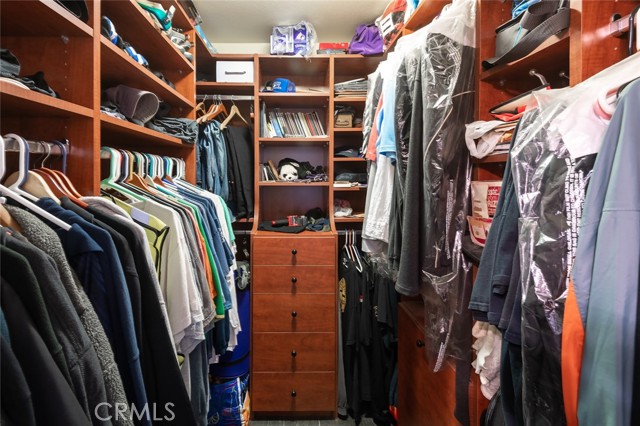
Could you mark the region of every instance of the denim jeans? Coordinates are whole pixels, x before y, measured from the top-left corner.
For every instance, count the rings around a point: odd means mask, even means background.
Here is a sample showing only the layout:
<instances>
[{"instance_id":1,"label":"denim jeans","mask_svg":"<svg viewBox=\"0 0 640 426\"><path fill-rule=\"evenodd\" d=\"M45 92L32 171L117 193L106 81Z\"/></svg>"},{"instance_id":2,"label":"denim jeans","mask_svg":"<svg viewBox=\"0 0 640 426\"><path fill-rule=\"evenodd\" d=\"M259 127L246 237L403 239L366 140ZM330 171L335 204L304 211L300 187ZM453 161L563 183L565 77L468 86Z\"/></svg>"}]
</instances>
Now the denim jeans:
<instances>
[{"instance_id":1,"label":"denim jeans","mask_svg":"<svg viewBox=\"0 0 640 426\"><path fill-rule=\"evenodd\" d=\"M221 196L226 201L229 197L229 188L227 172L227 156L225 140L220 128L220 124L216 121L212 121L200 126L198 139L199 161L197 167L200 173L200 179L202 188Z\"/></svg>"}]
</instances>

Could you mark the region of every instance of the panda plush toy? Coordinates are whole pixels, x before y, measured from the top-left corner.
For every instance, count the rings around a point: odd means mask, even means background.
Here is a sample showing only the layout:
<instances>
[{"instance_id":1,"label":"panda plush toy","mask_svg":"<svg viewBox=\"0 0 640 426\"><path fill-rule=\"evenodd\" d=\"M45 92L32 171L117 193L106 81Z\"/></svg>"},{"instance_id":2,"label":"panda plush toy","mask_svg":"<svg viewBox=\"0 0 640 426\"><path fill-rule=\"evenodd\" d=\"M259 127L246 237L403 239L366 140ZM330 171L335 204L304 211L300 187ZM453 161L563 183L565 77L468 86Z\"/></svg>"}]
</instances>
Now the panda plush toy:
<instances>
[{"instance_id":1,"label":"panda plush toy","mask_svg":"<svg viewBox=\"0 0 640 426\"><path fill-rule=\"evenodd\" d=\"M280 161L278 165L279 176L281 180L286 181L294 181L299 179L299 174L300 164L296 161L289 158L285 158Z\"/></svg>"}]
</instances>

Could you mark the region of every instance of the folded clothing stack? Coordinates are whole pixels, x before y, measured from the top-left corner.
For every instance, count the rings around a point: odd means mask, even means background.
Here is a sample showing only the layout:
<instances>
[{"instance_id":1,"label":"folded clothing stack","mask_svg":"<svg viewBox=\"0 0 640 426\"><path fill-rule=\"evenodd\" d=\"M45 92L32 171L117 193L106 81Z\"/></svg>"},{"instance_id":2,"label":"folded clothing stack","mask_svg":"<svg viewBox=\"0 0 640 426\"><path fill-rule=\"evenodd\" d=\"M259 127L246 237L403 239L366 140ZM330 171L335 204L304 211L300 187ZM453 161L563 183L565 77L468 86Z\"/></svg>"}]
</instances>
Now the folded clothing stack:
<instances>
[{"instance_id":1,"label":"folded clothing stack","mask_svg":"<svg viewBox=\"0 0 640 426\"><path fill-rule=\"evenodd\" d=\"M495 155L503 153L508 153L510 144L517 121L507 122L496 120L492 121L477 121L466 125L465 140L471 156L478 158L483 158L491 154Z\"/></svg>"},{"instance_id":2,"label":"folded clothing stack","mask_svg":"<svg viewBox=\"0 0 640 426\"><path fill-rule=\"evenodd\" d=\"M0 81L4 81L19 87L29 90L35 91L55 98L60 98L59 94L49 86L44 77L44 72L39 71L32 75L19 77L21 68L19 60L10 50L6 49L0 48Z\"/></svg>"}]
</instances>

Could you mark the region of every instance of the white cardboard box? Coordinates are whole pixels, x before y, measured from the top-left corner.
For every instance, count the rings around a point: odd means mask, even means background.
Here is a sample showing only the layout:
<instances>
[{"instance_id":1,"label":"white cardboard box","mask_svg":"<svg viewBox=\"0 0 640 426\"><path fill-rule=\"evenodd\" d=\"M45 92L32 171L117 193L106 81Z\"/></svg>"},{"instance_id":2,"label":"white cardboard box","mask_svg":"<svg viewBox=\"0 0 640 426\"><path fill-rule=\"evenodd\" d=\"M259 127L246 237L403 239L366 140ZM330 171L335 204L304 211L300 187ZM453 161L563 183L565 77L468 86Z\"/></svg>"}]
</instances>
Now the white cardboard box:
<instances>
[{"instance_id":1,"label":"white cardboard box","mask_svg":"<svg viewBox=\"0 0 640 426\"><path fill-rule=\"evenodd\" d=\"M216 64L216 82L254 83L254 66L253 61L218 61Z\"/></svg>"}]
</instances>

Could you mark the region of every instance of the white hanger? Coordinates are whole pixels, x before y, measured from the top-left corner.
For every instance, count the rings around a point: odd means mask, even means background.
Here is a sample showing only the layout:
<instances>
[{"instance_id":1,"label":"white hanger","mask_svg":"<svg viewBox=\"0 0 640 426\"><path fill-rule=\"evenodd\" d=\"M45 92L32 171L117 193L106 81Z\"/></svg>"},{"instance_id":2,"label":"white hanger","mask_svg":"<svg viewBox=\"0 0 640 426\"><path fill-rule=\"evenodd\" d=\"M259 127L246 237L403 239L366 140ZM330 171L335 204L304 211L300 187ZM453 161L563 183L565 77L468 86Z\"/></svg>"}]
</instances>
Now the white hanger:
<instances>
[{"instance_id":1,"label":"white hanger","mask_svg":"<svg viewBox=\"0 0 640 426\"><path fill-rule=\"evenodd\" d=\"M20 188L26 181L28 177L29 159L29 147L27 141L15 134L10 133L3 137L7 139L13 139L18 143L19 149L19 167L17 180L12 184L8 188L32 202L36 202L38 198ZM4 152L4 146L3 148L3 154Z\"/></svg>"},{"instance_id":2,"label":"white hanger","mask_svg":"<svg viewBox=\"0 0 640 426\"><path fill-rule=\"evenodd\" d=\"M0 194L11 199L47 220L66 231L71 230L71 225L65 222L41 208L11 189L4 186L5 185L0 185ZM0 135L0 181L5 173L5 139ZM17 135L10 134L6 136L13 137Z\"/></svg>"}]
</instances>

